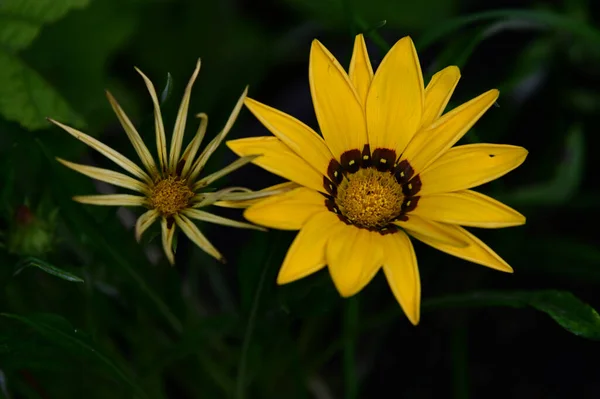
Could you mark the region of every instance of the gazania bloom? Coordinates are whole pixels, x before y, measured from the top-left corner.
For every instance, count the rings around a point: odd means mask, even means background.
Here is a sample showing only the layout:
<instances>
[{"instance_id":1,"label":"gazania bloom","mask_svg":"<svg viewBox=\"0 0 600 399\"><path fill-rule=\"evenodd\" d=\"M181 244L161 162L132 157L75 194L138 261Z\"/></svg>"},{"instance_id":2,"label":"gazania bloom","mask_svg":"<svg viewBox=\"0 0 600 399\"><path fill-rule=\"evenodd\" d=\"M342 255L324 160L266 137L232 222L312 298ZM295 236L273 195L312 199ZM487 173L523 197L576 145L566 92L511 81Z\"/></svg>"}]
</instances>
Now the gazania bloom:
<instances>
[{"instance_id":1,"label":"gazania bloom","mask_svg":"<svg viewBox=\"0 0 600 399\"><path fill-rule=\"evenodd\" d=\"M275 137L259 137L229 141L228 146L239 155L262 154L254 163L303 187L259 201L244 212L248 220L268 227L300 231L290 248L278 275L278 283L283 284L302 278L327 266L336 288L345 298L359 292L382 267L394 295L412 323L418 324L420 312L420 281L416 259L409 235L446 253L505 272L512 272L511 267L487 246L461 226L497 228L523 224L526 220L521 214L487 196L469 189L498 178L520 165L528 154L524 148L505 145L475 144L452 147L498 98L498 90L490 90L442 115L460 76L458 67L450 66L437 73L425 88L416 51L410 38L406 37L397 42L385 57L374 75L363 38L360 34L356 39L348 75L330 52L317 40L313 41L310 53L309 78L312 98L322 137L297 119L249 98L245 99L245 105Z\"/></svg>"},{"instance_id":2,"label":"gazania bloom","mask_svg":"<svg viewBox=\"0 0 600 399\"><path fill-rule=\"evenodd\" d=\"M216 259L223 261L223 257L192 221L192 219L241 228L259 228L252 225L211 214L200 209L211 204L236 207L236 201L246 201L269 194L268 190L256 194L242 188L231 188L206 193L208 185L252 160L253 156L241 158L221 170L201 177L205 164L226 136L233 125L241 109L247 90L242 94L222 131L214 138L198 156L199 149L207 128L207 114L196 115L201 119L198 131L186 148L182 151L183 139L192 87L200 69L199 59L185 91L176 120L169 151L167 151L167 144L158 97L151 81L136 67L137 72L142 76L154 104L154 113L158 162L156 162L131 121L111 94L107 92L108 99L122 126L143 164L143 169L118 152L90 136L56 121L50 120L76 138L102 154L125 170L129 175L105 169L74 163L58 158L62 164L89 177L137 192L137 195L121 194L75 196L74 200L86 204L116 206L140 206L148 209L136 221L135 232L138 242L144 232L160 218L163 248L170 263L175 264L172 244L177 225L194 243Z\"/></svg>"}]
</instances>

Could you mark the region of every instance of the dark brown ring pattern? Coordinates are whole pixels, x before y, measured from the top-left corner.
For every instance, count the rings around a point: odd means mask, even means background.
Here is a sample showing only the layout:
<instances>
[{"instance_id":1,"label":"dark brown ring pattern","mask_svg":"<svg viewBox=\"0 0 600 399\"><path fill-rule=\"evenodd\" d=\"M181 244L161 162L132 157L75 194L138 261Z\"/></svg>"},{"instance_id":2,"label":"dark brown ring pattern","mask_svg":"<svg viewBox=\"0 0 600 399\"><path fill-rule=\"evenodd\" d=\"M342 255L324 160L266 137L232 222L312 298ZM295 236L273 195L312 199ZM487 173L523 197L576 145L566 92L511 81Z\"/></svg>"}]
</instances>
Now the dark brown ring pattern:
<instances>
[{"instance_id":1,"label":"dark brown ring pattern","mask_svg":"<svg viewBox=\"0 0 600 399\"><path fill-rule=\"evenodd\" d=\"M397 161L398 157L393 149L377 148L371 152L368 144L361 150L355 149L344 152L341 156L339 162L335 159L331 159L328 166L327 175L323 177L323 186L328 194L324 196L327 209L337 215L342 222L364 229L377 232L383 235L397 232L401 228L391 223L381 228L364 227L350 222L340 211L335 201L339 184L343 181L344 176L355 173L360 169L373 167L382 172L390 172L401 187L404 197L400 213L394 220L408 221L408 213L412 211L417 207L420 197L417 195L422 186L421 180L407 160Z\"/></svg>"}]
</instances>

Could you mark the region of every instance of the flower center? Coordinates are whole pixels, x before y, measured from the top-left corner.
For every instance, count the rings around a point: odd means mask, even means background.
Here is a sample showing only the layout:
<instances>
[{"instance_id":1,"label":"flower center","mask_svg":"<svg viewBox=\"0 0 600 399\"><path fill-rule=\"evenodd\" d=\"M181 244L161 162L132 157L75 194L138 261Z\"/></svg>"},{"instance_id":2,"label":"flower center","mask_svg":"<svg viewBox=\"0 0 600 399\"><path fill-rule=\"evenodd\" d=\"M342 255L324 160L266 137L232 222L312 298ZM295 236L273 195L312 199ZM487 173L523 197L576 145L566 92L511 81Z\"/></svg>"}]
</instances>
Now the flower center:
<instances>
[{"instance_id":1,"label":"flower center","mask_svg":"<svg viewBox=\"0 0 600 399\"><path fill-rule=\"evenodd\" d=\"M385 227L401 214L404 197L402 187L390 171L380 171L374 168L359 169L356 173L349 174L341 181L338 187L335 202L341 214L353 224L368 229L381 229Z\"/></svg>"},{"instance_id":2,"label":"flower center","mask_svg":"<svg viewBox=\"0 0 600 399\"><path fill-rule=\"evenodd\" d=\"M165 216L172 215L187 207L188 207L190 198L194 197L194 192L190 189L186 183L178 177L169 176L160 181L155 185L149 198L151 206Z\"/></svg>"}]
</instances>

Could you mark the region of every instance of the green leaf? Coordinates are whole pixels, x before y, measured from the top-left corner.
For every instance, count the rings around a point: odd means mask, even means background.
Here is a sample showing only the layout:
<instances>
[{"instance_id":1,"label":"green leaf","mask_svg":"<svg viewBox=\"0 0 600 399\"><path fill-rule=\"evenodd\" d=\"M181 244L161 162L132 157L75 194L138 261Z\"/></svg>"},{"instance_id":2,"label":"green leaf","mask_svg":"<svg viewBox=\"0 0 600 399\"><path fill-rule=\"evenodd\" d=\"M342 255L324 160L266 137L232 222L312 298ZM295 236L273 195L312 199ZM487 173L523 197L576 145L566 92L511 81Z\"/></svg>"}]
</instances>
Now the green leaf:
<instances>
[{"instance_id":1,"label":"green leaf","mask_svg":"<svg viewBox=\"0 0 600 399\"><path fill-rule=\"evenodd\" d=\"M540 30L547 27L537 23L525 20L499 20L501 21L489 24L472 32L464 32L462 37L455 36L452 41L446 45L444 50L436 57L434 65L427 69L436 71L448 65L455 65L463 69L472 55L480 44L494 36L509 30L512 31L521 31Z\"/></svg>"},{"instance_id":2,"label":"green leaf","mask_svg":"<svg viewBox=\"0 0 600 399\"><path fill-rule=\"evenodd\" d=\"M560 205L570 200L577 194L583 175L585 163L585 137L579 126L570 129L565 141L565 146L563 156L554 177L550 181L535 185L527 186L509 193L500 199L513 205Z\"/></svg>"},{"instance_id":3,"label":"green leaf","mask_svg":"<svg viewBox=\"0 0 600 399\"><path fill-rule=\"evenodd\" d=\"M46 27L34 42L20 55L25 62L31 66L55 87L60 89L61 96L70 104L76 105L77 112L84 116L86 124L90 126L104 126L115 121L115 116L102 94L107 88L111 91L132 120L141 122L140 110L147 110L145 102L139 103L137 95L130 90L125 83L108 70L117 52L128 51L124 47L135 32L142 14L137 6L132 6L120 0L103 0L91 2L85 9L67 14L64 18ZM134 84L144 85L140 77L135 73ZM146 72L145 68L136 57L132 57L141 68ZM143 127L138 125L141 134L145 139ZM133 73L133 64L125 68ZM110 19L110 29L105 23ZM72 32L77 32L76 38ZM152 124L154 119L150 114ZM153 124L150 130L154 131Z\"/></svg>"},{"instance_id":4,"label":"green leaf","mask_svg":"<svg viewBox=\"0 0 600 399\"><path fill-rule=\"evenodd\" d=\"M591 45L600 46L600 31L586 24L582 21L560 15L549 11L527 10L497 10L479 13L457 18L447 20L447 22L435 25L433 28L423 34L417 42L416 48L421 51L452 33L472 24L489 20L501 20L526 21L539 24L556 31L567 32L586 42Z\"/></svg>"},{"instance_id":5,"label":"green leaf","mask_svg":"<svg viewBox=\"0 0 600 399\"><path fill-rule=\"evenodd\" d=\"M37 73L16 56L0 50L0 114L10 121L18 122L24 127L31 130L46 128L49 126L45 118L50 116L58 120L77 126L83 126L83 120L67 103L56 90Z\"/></svg>"},{"instance_id":6,"label":"green leaf","mask_svg":"<svg viewBox=\"0 0 600 399\"><path fill-rule=\"evenodd\" d=\"M15 271L13 275L17 275L27 267L36 267L42 270L47 273L58 277L67 281L79 283L83 283L85 281L79 277L75 275L65 271L42 260L34 257L29 257L24 259L17 263Z\"/></svg>"},{"instance_id":7,"label":"green leaf","mask_svg":"<svg viewBox=\"0 0 600 399\"><path fill-rule=\"evenodd\" d=\"M72 9L86 6L90 0L6 0L0 3L0 114L10 121L19 122L22 126L31 130L44 128L48 126L45 118L49 116L77 126L83 125L83 121L62 98L57 91L36 72L20 59L15 53L29 46L39 33L44 24L56 21Z\"/></svg>"},{"instance_id":8,"label":"green leaf","mask_svg":"<svg viewBox=\"0 0 600 399\"><path fill-rule=\"evenodd\" d=\"M59 19L72 9L83 8L89 4L89 0L3 0L0 4L0 45L3 49L13 51L20 50L28 46L35 38L39 33L44 24L53 22Z\"/></svg>"},{"instance_id":9,"label":"green leaf","mask_svg":"<svg viewBox=\"0 0 600 399\"><path fill-rule=\"evenodd\" d=\"M554 290L539 291L491 292L477 292L431 299L423 302L423 310L430 310L444 308L469 307L507 306L520 308L530 306L549 315L555 321L569 332L582 337L595 340L600 340L600 315L590 306L580 300L570 292Z\"/></svg>"},{"instance_id":10,"label":"green leaf","mask_svg":"<svg viewBox=\"0 0 600 399\"><path fill-rule=\"evenodd\" d=\"M104 365L117 378L128 385L142 397L147 397L140 388L127 374L123 369L107 356L97 350L93 345L85 334L79 330L73 328L69 322L62 317L52 314L35 314L28 316L24 316L6 313L0 313L1 316L18 321L27 325L35 330L47 339L56 344L68 350L93 359Z\"/></svg>"}]
</instances>

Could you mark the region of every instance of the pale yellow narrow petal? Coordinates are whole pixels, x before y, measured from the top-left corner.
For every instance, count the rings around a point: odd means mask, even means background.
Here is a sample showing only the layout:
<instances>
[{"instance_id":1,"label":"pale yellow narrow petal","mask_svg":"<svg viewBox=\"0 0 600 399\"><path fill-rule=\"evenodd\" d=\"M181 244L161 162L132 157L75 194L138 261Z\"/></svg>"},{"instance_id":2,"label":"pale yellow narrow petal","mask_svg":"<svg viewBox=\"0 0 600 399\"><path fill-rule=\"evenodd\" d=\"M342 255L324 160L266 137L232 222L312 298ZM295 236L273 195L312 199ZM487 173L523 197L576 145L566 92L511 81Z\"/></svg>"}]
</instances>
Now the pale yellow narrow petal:
<instances>
[{"instance_id":1,"label":"pale yellow narrow petal","mask_svg":"<svg viewBox=\"0 0 600 399\"><path fill-rule=\"evenodd\" d=\"M429 195L421 197L417 207L410 213L428 219L445 223L484 228L498 228L522 225L525 223L525 217L520 213L492 198L477 192L467 190L458 192Z\"/></svg>"},{"instance_id":2,"label":"pale yellow narrow petal","mask_svg":"<svg viewBox=\"0 0 600 399\"><path fill-rule=\"evenodd\" d=\"M159 102L154 86L150 79L140 70L136 66L135 70L142 76L152 100L154 108L154 116L157 152L161 171L166 171L168 166L166 136Z\"/></svg>"},{"instance_id":3,"label":"pale yellow narrow petal","mask_svg":"<svg viewBox=\"0 0 600 399\"><path fill-rule=\"evenodd\" d=\"M189 218L206 222L227 226L246 229L252 229L262 231L267 231L263 228L249 223L241 222L220 216L216 215L203 211L195 209L185 209L182 213Z\"/></svg>"},{"instance_id":4,"label":"pale yellow narrow petal","mask_svg":"<svg viewBox=\"0 0 600 399\"><path fill-rule=\"evenodd\" d=\"M441 116L449 101L457 85L461 75L458 67L454 66L449 66L433 75L425 90L424 97L424 110L421 125L425 129Z\"/></svg>"},{"instance_id":5,"label":"pale yellow narrow petal","mask_svg":"<svg viewBox=\"0 0 600 399\"><path fill-rule=\"evenodd\" d=\"M263 199L245 210L244 217L251 222L271 228L286 230L299 230L311 217L317 213L327 209L325 206L325 198L321 194L314 190L303 187L300 187L282 194L276 195Z\"/></svg>"},{"instance_id":6,"label":"pale yellow narrow petal","mask_svg":"<svg viewBox=\"0 0 600 399\"><path fill-rule=\"evenodd\" d=\"M168 261L172 267L175 263L175 256L173 250L173 239L175 231L175 223L171 221L170 224L167 218L163 217L161 221L161 230L162 246Z\"/></svg>"},{"instance_id":7,"label":"pale yellow narrow petal","mask_svg":"<svg viewBox=\"0 0 600 399\"><path fill-rule=\"evenodd\" d=\"M225 138L235 123L243 105L248 91L247 85L246 87L236 104L229 117L224 128L206 147L193 165L188 179L191 181L195 181L210 157Z\"/></svg>"},{"instance_id":8,"label":"pale yellow narrow petal","mask_svg":"<svg viewBox=\"0 0 600 399\"><path fill-rule=\"evenodd\" d=\"M355 38L354 46L349 69L349 77L357 93L363 108L366 107L366 100L370 85L373 78L373 71L367 49L363 34L359 34Z\"/></svg>"},{"instance_id":9,"label":"pale yellow narrow petal","mask_svg":"<svg viewBox=\"0 0 600 399\"><path fill-rule=\"evenodd\" d=\"M420 174L422 185L419 195L425 195L462 190L472 188L496 179L513 170L523 163L527 156L528 151L522 147L506 145L482 144L470 144L452 148L445 153Z\"/></svg>"},{"instance_id":10,"label":"pale yellow narrow petal","mask_svg":"<svg viewBox=\"0 0 600 399\"><path fill-rule=\"evenodd\" d=\"M247 190L244 194L243 192L237 193L231 193L234 195L228 195L227 198L214 203L215 206L230 208L246 208L261 201L266 197L274 195L282 194L293 189L300 187L297 183L291 182L286 182L271 186L258 191Z\"/></svg>"},{"instance_id":11,"label":"pale yellow narrow petal","mask_svg":"<svg viewBox=\"0 0 600 399\"><path fill-rule=\"evenodd\" d=\"M327 241L341 229L344 224L340 221L338 217L331 212L326 210L312 216L301 229L288 251L277 278L277 283L281 285L295 281L316 272L324 267L326 263L326 247Z\"/></svg>"},{"instance_id":12,"label":"pale yellow narrow petal","mask_svg":"<svg viewBox=\"0 0 600 399\"><path fill-rule=\"evenodd\" d=\"M69 162L60 158L56 158L60 163L67 167L91 178L117 186L140 192L146 194L149 192L148 185L124 174L110 170L96 167Z\"/></svg>"},{"instance_id":13,"label":"pale yellow narrow petal","mask_svg":"<svg viewBox=\"0 0 600 399\"><path fill-rule=\"evenodd\" d=\"M171 173L175 173L180 158L188 111L192 88L200 70L201 63L200 59L198 59L193 73L185 90L178 112L173 132L169 154L169 169Z\"/></svg>"},{"instance_id":14,"label":"pale yellow narrow petal","mask_svg":"<svg viewBox=\"0 0 600 399\"><path fill-rule=\"evenodd\" d=\"M410 232L411 235L426 244L451 255L504 272L512 273L513 269L499 256L491 249L480 240L460 226L452 225L446 225L447 228L454 230L458 234L463 235L462 239L468 242L468 246L461 248L447 245L423 235L414 232Z\"/></svg>"},{"instance_id":15,"label":"pale yellow narrow petal","mask_svg":"<svg viewBox=\"0 0 600 399\"><path fill-rule=\"evenodd\" d=\"M113 206L141 206L146 205L147 201L146 197L124 194L108 194L106 195L96 195L74 196L73 199L74 200L81 203L94 205Z\"/></svg>"},{"instance_id":16,"label":"pale yellow narrow petal","mask_svg":"<svg viewBox=\"0 0 600 399\"><path fill-rule=\"evenodd\" d=\"M207 192L199 193L190 199L190 207L195 208L200 208L212 205L216 202L221 200L225 200L234 201L238 199L247 199L246 197L248 196L251 190L241 187L230 187L214 192Z\"/></svg>"},{"instance_id":17,"label":"pale yellow narrow petal","mask_svg":"<svg viewBox=\"0 0 600 399\"><path fill-rule=\"evenodd\" d=\"M158 171L154 160L152 156L132 122L109 91L105 92L113 110L117 116L120 122L135 150L146 169L150 174L154 178L158 177Z\"/></svg>"},{"instance_id":18,"label":"pale yellow narrow petal","mask_svg":"<svg viewBox=\"0 0 600 399\"><path fill-rule=\"evenodd\" d=\"M462 234L457 234L454 230L446 228L446 225L426 219L416 215L415 216L412 212L407 215L409 220L405 221L398 220L393 223L412 234L413 232L430 237L431 239L449 246L463 247L469 244L463 239Z\"/></svg>"},{"instance_id":19,"label":"pale yellow narrow petal","mask_svg":"<svg viewBox=\"0 0 600 399\"><path fill-rule=\"evenodd\" d=\"M144 213L137 219L135 227L135 236L137 241L140 242L142 236L145 231L155 222L159 215L159 211L152 209Z\"/></svg>"},{"instance_id":20,"label":"pale yellow narrow petal","mask_svg":"<svg viewBox=\"0 0 600 399\"><path fill-rule=\"evenodd\" d=\"M388 283L395 297L406 315L412 324L416 326L419 322L420 316L421 284L417 261L411 241L405 233L399 232L400 233L384 235L381 239L385 254L383 268Z\"/></svg>"},{"instance_id":21,"label":"pale yellow narrow petal","mask_svg":"<svg viewBox=\"0 0 600 399\"><path fill-rule=\"evenodd\" d=\"M150 183L152 182L151 178L138 166L134 163L118 152L94 138L82 132L54 120L47 118L50 122L60 127L74 137L100 153L127 171L141 180Z\"/></svg>"},{"instance_id":22,"label":"pale yellow narrow petal","mask_svg":"<svg viewBox=\"0 0 600 399\"><path fill-rule=\"evenodd\" d=\"M499 94L498 90L492 89L445 114L427 129L420 131L414 141L410 143L403 154L402 158L408 160L413 168L417 173L421 172L459 140L495 102ZM426 135L425 139L420 139L419 135Z\"/></svg>"},{"instance_id":23,"label":"pale yellow narrow petal","mask_svg":"<svg viewBox=\"0 0 600 399\"><path fill-rule=\"evenodd\" d=\"M184 165L181 174L182 178L186 179L191 169L195 159L194 159L198 151L206 132L207 128L208 121L208 117L205 113L201 113L196 115L196 117L200 118L200 125L195 136L194 137L187 147L182 156L182 160L184 160Z\"/></svg>"},{"instance_id":24,"label":"pale yellow narrow petal","mask_svg":"<svg viewBox=\"0 0 600 399\"><path fill-rule=\"evenodd\" d=\"M265 169L286 179L321 192L326 192L323 186L323 175L313 168L304 160L298 156L279 140L275 137L253 137L228 141L227 146L239 156L258 155L262 155L253 161L253 163Z\"/></svg>"},{"instance_id":25,"label":"pale yellow narrow petal","mask_svg":"<svg viewBox=\"0 0 600 399\"><path fill-rule=\"evenodd\" d=\"M331 236L327 244L326 253L326 257L329 271L336 288L342 297L347 297L352 296L359 292L373 275L376 270L383 264L383 250L375 239L374 234L379 234L367 230L344 224L342 229L336 234Z\"/></svg>"},{"instance_id":26,"label":"pale yellow narrow petal","mask_svg":"<svg viewBox=\"0 0 600 399\"><path fill-rule=\"evenodd\" d=\"M246 106L264 126L294 152L317 170L326 176L329 163L333 156L322 138L308 126L289 115L249 98L244 101Z\"/></svg>"},{"instance_id":27,"label":"pale yellow narrow petal","mask_svg":"<svg viewBox=\"0 0 600 399\"><path fill-rule=\"evenodd\" d=\"M199 189L209 185L213 182L240 168L249 163L255 160L259 155L247 155L249 156L244 156L236 160L227 166L203 178L195 183L193 187L193 191L197 191Z\"/></svg>"},{"instance_id":28,"label":"pale yellow narrow petal","mask_svg":"<svg viewBox=\"0 0 600 399\"><path fill-rule=\"evenodd\" d=\"M385 148L395 150L397 157L401 154L420 126L423 112L424 94L424 85L419 60L412 41L409 37L404 37L396 43L384 58L379 66L371 83L366 103L366 117L368 129L370 147L372 151L378 148Z\"/></svg>"},{"instance_id":29,"label":"pale yellow narrow petal","mask_svg":"<svg viewBox=\"0 0 600 399\"><path fill-rule=\"evenodd\" d=\"M219 252L210 242L192 221L187 217L183 215L179 214L175 214L174 217L177 224L190 240L208 254L212 256L219 261L224 263L225 259Z\"/></svg>"},{"instance_id":30,"label":"pale yellow narrow petal","mask_svg":"<svg viewBox=\"0 0 600 399\"><path fill-rule=\"evenodd\" d=\"M363 146L368 143L364 113L357 94L345 71L335 58L316 38L311 45L309 65L309 77L311 93L314 107L321 131L326 142L334 157L339 160L342 153L354 149L362 150Z\"/></svg>"}]
</instances>

